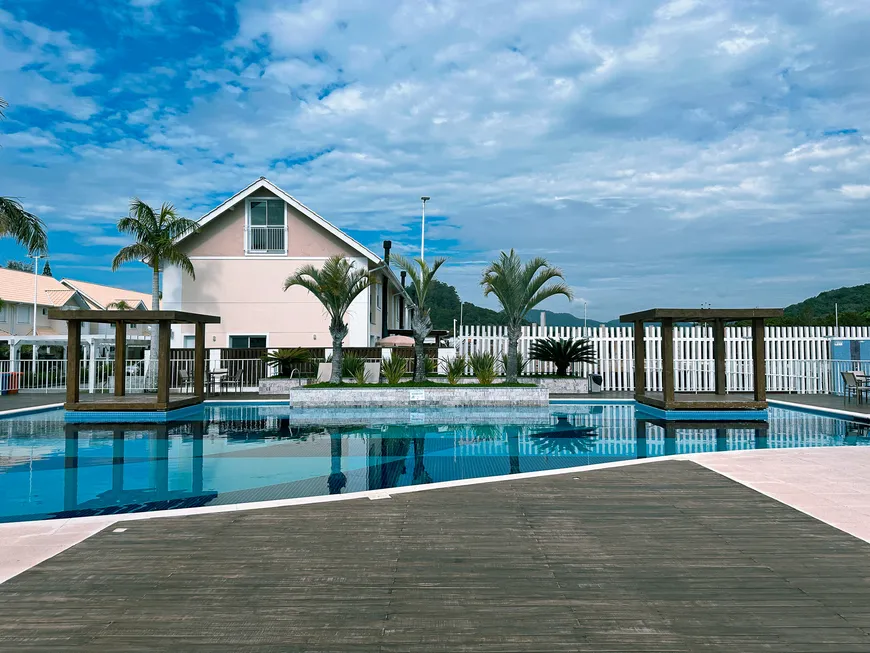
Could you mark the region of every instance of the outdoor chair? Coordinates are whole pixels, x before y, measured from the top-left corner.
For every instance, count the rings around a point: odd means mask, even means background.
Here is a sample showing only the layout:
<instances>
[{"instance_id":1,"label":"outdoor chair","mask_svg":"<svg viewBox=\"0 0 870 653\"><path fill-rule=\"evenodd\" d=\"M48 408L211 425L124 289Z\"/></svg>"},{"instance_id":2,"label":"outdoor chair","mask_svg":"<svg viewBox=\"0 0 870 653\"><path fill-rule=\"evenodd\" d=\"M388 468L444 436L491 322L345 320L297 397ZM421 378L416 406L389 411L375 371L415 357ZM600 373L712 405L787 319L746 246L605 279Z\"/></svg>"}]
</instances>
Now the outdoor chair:
<instances>
[{"instance_id":1,"label":"outdoor chair","mask_svg":"<svg viewBox=\"0 0 870 653\"><path fill-rule=\"evenodd\" d=\"M236 387L238 392L241 392L242 388L242 379L244 371L245 370L241 366L232 377L228 376L220 380L221 393L232 387Z\"/></svg>"},{"instance_id":2,"label":"outdoor chair","mask_svg":"<svg viewBox=\"0 0 870 653\"><path fill-rule=\"evenodd\" d=\"M862 395L866 396L870 391L870 387L866 383L863 376L859 378L854 371L842 371L841 373L844 383L844 405L852 395L856 398L858 403L861 403Z\"/></svg>"},{"instance_id":3,"label":"outdoor chair","mask_svg":"<svg viewBox=\"0 0 870 653\"><path fill-rule=\"evenodd\" d=\"M376 362L368 362L364 364L364 377L366 383L380 383L380 378L381 364Z\"/></svg>"},{"instance_id":4,"label":"outdoor chair","mask_svg":"<svg viewBox=\"0 0 870 653\"><path fill-rule=\"evenodd\" d=\"M193 380L188 370L184 369L179 369L178 374L178 385L182 391L186 391L188 388L192 388L193 384Z\"/></svg>"},{"instance_id":5,"label":"outdoor chair","mask_svg":"<svg viewBox=\"0 0 870 653\"><path fill-rule=\"evenodd\" d=\"M317 371L316 383L328 383L331 377L332 363L319 363Z\"/></svg>"}]
</instances>

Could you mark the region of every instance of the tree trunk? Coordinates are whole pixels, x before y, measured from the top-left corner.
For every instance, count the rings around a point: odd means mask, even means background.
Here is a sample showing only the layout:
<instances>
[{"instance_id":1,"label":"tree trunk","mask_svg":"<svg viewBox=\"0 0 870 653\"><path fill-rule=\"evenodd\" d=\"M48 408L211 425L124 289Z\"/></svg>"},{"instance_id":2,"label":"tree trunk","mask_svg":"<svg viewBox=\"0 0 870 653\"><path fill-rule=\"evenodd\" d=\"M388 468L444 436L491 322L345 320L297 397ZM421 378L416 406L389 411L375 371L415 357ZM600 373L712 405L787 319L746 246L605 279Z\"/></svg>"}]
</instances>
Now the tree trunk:
<instances>
[{"instance_id":1,"label":"tree trunk","mask_svg":"<svg viewBox=\"0 0 870 653\"><path fill-rule=\"evenodd\" d=\"M415 345L415 363L414 382L426 382L426 365L424 343L426 338L431 330L431 320L427 312L416 310L412 323Z\"/></svg>"},{"instance_id":2,"label":"tree trunk","mask_svg":"<svg viewBox=\"0 0 870 653\"><path fill-rule=\"evenodd\" d=\"M330 383L336 384L340 384L342 380L343 346L343 339L348 335L348 327L343 323L331 324L330 329L333 343L332 366L330 379Z\"/></svg>"},{"instance_id":3,"label":"tree trunk","mask_svg":"<svg viewBox=\"0 0 870 653\"><path fill-rule=\"evenodd\" d=\"M506 370L506 383L517 383L518 379L518 367L517 363L518 343L521 332L521 328L515 327L508 327L508 346Z\"/></svg>"},{"instance_id":4,"label":"tree trunk","mask_svg":"<svg viewBox=\"0 0 870 653\"><path fill-rule=\"evenodd\" d=\"M156 323L151 326L151 339L146 389L153 387L156 392L157 377L159 328ZM159 263L152 266L152 288L151 309L154 311L159 310ZM127 373L126 369L121 372ZM116 369L116 374L120 373Z\"/></svg>"}]
</instances>

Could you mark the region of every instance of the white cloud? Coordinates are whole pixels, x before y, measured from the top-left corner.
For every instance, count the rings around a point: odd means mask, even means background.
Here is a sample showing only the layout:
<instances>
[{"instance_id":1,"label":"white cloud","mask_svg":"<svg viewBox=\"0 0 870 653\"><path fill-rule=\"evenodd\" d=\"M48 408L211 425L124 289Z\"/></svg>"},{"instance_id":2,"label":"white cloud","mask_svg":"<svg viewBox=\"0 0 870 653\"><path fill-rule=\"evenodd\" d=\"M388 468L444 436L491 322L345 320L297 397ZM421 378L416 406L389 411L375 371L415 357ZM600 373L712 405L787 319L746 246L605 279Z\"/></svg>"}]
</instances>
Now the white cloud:
<instances>
[{"instance_id":1,"label":"white cloud","mask_svg":"<svg viewBox=\"0 0 870 653\"><path fill-rule=\"evenodd\" d=\"M852 199L870 199L870 185L862 184L848 184L840 187L840 192L844 195Z\"/></svg>"}]
</instances>

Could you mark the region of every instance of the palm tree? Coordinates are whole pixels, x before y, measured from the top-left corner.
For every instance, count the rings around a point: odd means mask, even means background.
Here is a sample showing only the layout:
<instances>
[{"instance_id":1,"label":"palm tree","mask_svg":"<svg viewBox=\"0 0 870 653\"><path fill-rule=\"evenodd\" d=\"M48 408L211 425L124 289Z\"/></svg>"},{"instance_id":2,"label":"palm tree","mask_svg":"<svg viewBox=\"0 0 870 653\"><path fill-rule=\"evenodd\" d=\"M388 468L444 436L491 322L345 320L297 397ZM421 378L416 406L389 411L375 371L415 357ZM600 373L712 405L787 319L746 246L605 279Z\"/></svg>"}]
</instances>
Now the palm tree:
<instances>
[{"instance_id":1,"label":"palm tree","mask_svg":"<svg viewBox=\"0 0 870 653\"><path fill-rule=\"evenodd\" d=\"M160 273L165 265L175 265L195 279L194 268L188 256L178 247L177 240L185 235L199 231L198 222L179 216L173 205L164 202L158 211L135 197L130 203L129 214L118 221L117 227L119 232L133 236L136 242L121 249L115 257L112 264L112 270L116 271L122 264L130 262L143 262L152 269L152 310L158 310L160 298ZM156 359L157 352L158 328L152 328L151 361Z\"/></svg>"},{"instance_id":2,"label":"palm tree","mask_svg":"<svg viewBox=\"0 0 870 653\"><path fill-rule=\"evenodd\" d=\"M134 307L125 300L122 299L117 301L107 304L106 308L116 310L133 310Z\"/></svg>"},{"instance_id":3,"label":"palm tree","mask_svg":"<svg viewBox=\"0 0 870 653\"><path fill-rule=\"evenodd\" d=\"M415 304L413 316L411 323L415 345L415 363L414 382L424 382L426 378L426 365L424 347L424 341L432 329L430 309L427 303L427 297L432 286L435 275L439 268L446 262L446 258L436 258L431 267L421 258L410 260L400 255L395 255L394 260L399 268L406 272L411 281Z\"/></svg>"},{"instance_id":4,"label":"palm tree","mask_svg":"<svg viewBox=\"0 0 870 653\"><path fill-rule=\"evenodd\" d=\"M38 217L26 211L17 199L9 197L0 197L0 237L10 237L26 248L32 253L45 253L47 249L47 239L44 224ZM9 104L0 97L0 119L6 118L3 111Z\"/></svg>"},{"instance_id":5,"label":"palm tree","mask_svg":"<svg viewBox=\"0 0 870 653\"><path fill-rule=\"evenodd\" d=\"M285 280L284 291L293 286L299 286L309 291L320 301L330 318L329 330L333 343L332 366L330 382L336 384L341 383L341 378L343 356L342 343L349 330L344 320L345 314L356 297L376 283L375 278L365 269L354 267L352 260L336 254L325 261L321 269L311 265L305 265Z\"/></svg>"},{"instance_id":6,"label":"palm tree","mask_svg":"<svg viewBox=\"0 0 870 653\"><path fill-rule=\"evenodd\" d=\"M498 260L494 261L484 270L481 282L485 295L494 294L500 303L507 322L508 342L506 382L514 384L517 380L517 353L522 324L528 312L546 299L558 295L565 295L569 300L574 298L571 289L563 282L554 279L564 279L561 271L557 268L550 266L546 259L537 256L524 264L512 248L508 254L502 251Z\"/></svg>"}]
</instances>

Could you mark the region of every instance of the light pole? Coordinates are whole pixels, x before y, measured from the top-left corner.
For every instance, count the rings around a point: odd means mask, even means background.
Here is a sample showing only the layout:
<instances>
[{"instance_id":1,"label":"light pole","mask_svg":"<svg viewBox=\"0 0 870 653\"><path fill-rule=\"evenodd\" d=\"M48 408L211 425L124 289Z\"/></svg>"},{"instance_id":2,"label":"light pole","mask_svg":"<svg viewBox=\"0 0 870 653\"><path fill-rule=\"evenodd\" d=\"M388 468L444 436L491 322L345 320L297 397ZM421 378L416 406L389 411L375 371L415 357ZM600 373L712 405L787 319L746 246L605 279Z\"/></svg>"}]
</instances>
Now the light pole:
<instances>
[{"instance_id":1,"label":"light pole","mask_svg":"<svg viewBox=\"0 0 870 653\"><path fill-rule=\"evenodd\" d=\"M587 303L588 302L584 301L584 331L587 327Z\"/></svg>"},{"instance_id":2,"label":"light pole","mask_svg":"<svg viewBox=\"0 0 870 653\"><path fill-rule=\"evenodd\" d=\"M35 338L37 334L37 317L38 295L38 282L39 268L38 263L40 256L39 252L30 256L34 259L34 294L32 328L32 334Z\"/></svg>"},{"instance_id":3,"label":"light pole","mask_svg":"<svg viewBox=\"0 0 870 653\"><path fill-rule=\"evenodd\" d=\"M424 252L425 246L425 210L426 202L432 199L428 196L421 196L422 206L422 215L421 238L421 260L425 260L425 256Z\"/></svg>"}]
</instances>

